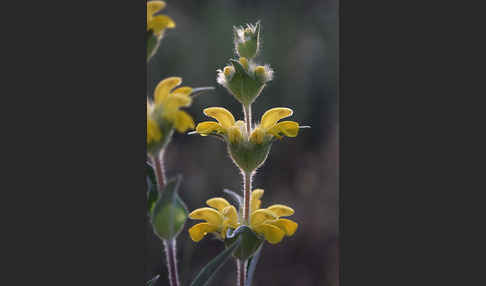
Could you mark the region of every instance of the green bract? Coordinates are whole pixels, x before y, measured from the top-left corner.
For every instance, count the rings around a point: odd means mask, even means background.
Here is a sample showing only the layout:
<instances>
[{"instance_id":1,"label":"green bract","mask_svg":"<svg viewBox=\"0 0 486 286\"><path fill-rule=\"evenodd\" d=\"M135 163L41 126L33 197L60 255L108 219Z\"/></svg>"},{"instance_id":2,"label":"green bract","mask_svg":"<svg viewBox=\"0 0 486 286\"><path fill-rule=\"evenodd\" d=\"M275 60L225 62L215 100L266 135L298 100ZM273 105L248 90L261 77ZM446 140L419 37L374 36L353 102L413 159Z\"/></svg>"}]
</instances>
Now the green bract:
<instances>
[{"instance_id":1,"label":"green bract","mask_svg":"<svg viewBox=\"0 0 486 286\"><path fill-rule=\"evenodd\" d=\"M241 58L240 62L232 59L230 60L233 67L226 67L224 71L219 71L218 78L218 82L222 85L242 104L246 106L254 102L257 97L259 96L265 85L265 80L255 74L256 66L253 64L248 64L246 58ZM242 66L241 62L246 62L246 66Z\"/></svg>"},{"instance_id":2,"label":"green bract","mask_svg":"<svg viewBox=\"0 0 486 286\"><path fill-rule=\"evenodd\" d=\"M253 256L265 240L259 236L254 232L247 226L244 225L239 227L231 233L231 230L228 231L227 239L224 241L226 246L232 245L239 237L241 240L240 246L236 248L233 254L234 257L243 260L245 260Z\"/></svg>"},{"instance_id":3,"label":"green bract","mask_svg":"<svg viewBox=\"0 0 486 286\"><path fill-rule=\"evenodd\" d=\"M187 209L184 203L180 198L177 193L180 184L181 178L179 175L177 178L169 180L164 189L161 197L157 202L153 209L151 216L151 220L154 231L161 239L168 240L175 238L182 230L187 219L188 213Z\"/></svg>"},{"instance_id":4,"label":"green bract","mask_svg":"<svg viewBox=\"0 0 486 286\"><path fill-rule=\"evenodd\" d=\"M256 57L260 49L260 29L261 27L259 21L254 25L248 24L245 28L241 27L233 27L234 35L234 41L235 49L237 53L240 57L245 57L249 59Z\"/></svg>"},{"instance_id":5,"label":"green bract","mask_svg":"<svg viewBox=\"0 0 486 286\"><path fill-rule=\"evenodd\" d=\"M260 167L265 161L270 151L272 145L271 140L267 140L261 144L255 144L250 141L243 141L236 143L228 143L228 151L231 157L237 166L246 172L252 172Z\"/></svg>"}]
</instances>

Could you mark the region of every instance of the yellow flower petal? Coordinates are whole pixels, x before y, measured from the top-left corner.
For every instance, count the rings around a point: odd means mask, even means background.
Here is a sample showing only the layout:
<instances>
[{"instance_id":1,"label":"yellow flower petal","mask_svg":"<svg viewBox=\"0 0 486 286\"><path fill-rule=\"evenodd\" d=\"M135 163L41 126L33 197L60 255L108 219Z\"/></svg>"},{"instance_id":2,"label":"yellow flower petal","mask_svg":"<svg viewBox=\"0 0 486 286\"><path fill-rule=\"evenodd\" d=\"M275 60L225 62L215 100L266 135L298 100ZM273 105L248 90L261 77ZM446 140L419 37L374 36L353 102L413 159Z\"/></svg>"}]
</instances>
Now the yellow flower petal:
<instances>
[{"instance_id":1,"label":"yellow flower petal","mask_svg":"<svg viewBox=\"0 0 486 286\"><path fill-rule=\"evenodd\" d=\"M235 228L238 226L238 215L236 209L233 205L228 205L230 206L225 207L222 212L224 217L225 217L225 220L227 220L227 224L232 227Z\"/></svg>"},{"instance_id":2,"label":"yellow flower petal","mask_svg":"<svg viewBox=\"0 0 486 286\"><path fill-rule=\"evenodd\" d=\"M235 143L240 142L243 138L240 128L237 126L232 126L227 130L228 138L231 143Z\"/></svg>"},{"instance_id":3,"label":"yellow flower petal","mask_svg":"<svg viewBox=\"0 0 486 286\"><path fill-rule=\"evenodd\" d=\"M213 225L220 226L221 226L223 222L223 218L221 213L216 210L212 208L206 207L202 208L200 208L195 210L189 214L189 218L193 219L204 220Z\"/></svg>"},{"instance_id":4,"label":"yellow flower petal","mask_svg":"<svg viewBox=\"0 0 486 286\"><path fill-rule=\"evenodd\" d=\"M198 223L189 229L188 231L192 240L195 242L201 241L200 240L208 233L214 232L218 231L219 227L208 223Z\"/></svg>"},{"instance_id":5,"label":"yellow flower petal","mask_svg":"<svg viewBox=\"0 0 486 286\"><path fill-rule=\"evenodd\" d=\"M291 220L287 219L278 219L278 220L271 222L268 223L276 226L283 230L286 234L288 236L292 236L296 231L298 227L298 224Z\"/></svg>"},{"instance_id":6,"label":"yellow flower petal","mask_svg":"<svg viewBox=\"0 0 486 286\"><path fill-rule=\"evenodd\" d=\"M153 15L154 14L163 9L166 5L167 4L163 1L148 1L147 4L147 14Z\"/></svg>"},{"instance_id":7,"label":"yellow flower petal","mask_svg":"<svg viewBox=\"0 0 486 286\"><path fill-rule=\"evenodd\" d=\"M278 227L273 225L267 224L262 224L258 226L253 228L254 231L258 233L262 234L269 243L274 244L278 243L282 240L285 235L285 232Z\"/></svg>"},{"instance_id":8,"label":"yellow flower petal","mask_svg":"<svg viewBox=\"0 0 486 286\"><path fill-rule=\"evenodd\" d=\"M245 132L246 130L246 125L244 121L240 120L239 120L235 122L235 126L237 126L241 131L247 133Z\"/></svg>"},{"instance_id":9,"label":"yellow flower petal","mask_svg":"<svg viewBox=\"0 0 486 286\"><path fill-rule=\"evenodd\" d=\"M275 213L267 209L260 209L251 213L250 220L250 224L252 228L261 224L262 224L268 220L274 220L278 219L278 218Z\"/></svg>"},{"instance_id":10,"label":"yellow flower petal","mask_svg":"<svg viewBox=\"0 0 486 286\"><path fill-rule=\"evenodd\" d=\"M261 199L262 195L263 197L264 191L263 189L254 189L251 193L251 200L254 201L252 200L257 200Z\"/></svg>"},{"instance_id":11,"label":"yellow flower petal","mask_svg":"<svg viewBox=\"0 0 486 286\"><path fill-rule=\"evenodd\" d=\"M223 226L221 230L220 234L222 238L222 239L226 239L226 235L227 231L229 228L229 223L228 225L227 221L226 219L224 223L223 221Z\"/></svg>"},{"instance_id":12,"label":"yellow flower petal","mask_svg":"<svg viewBox=\"0 0 486 286\"><path fill-rule=\"evenodd\" d=\"M251 142L255 144L261 144L263 141L265 134L263 130L259 127L256 127L251 134L250 139Z\"/></svg>"},{"instance_id":13,"label":"yellow flower petal","mask_svg":"<svg viewBox=\"0 0 486 286\"><path fill-rule=\"evenodd\" d=\"M277 137L281 137L277 134L282 133L289 137L295 137L298 135L299 129L299 125L297 122L291 121L282 121L284 122L280 122L268 131Z\"/></svg>"},{"instance_id":14,"label":"yellow flower petal","mask_svg":"<svg viewBox=\"0 0 486 286\"><path fill-rule=\"evenodd\" d=\"M250 213L252 213L257 210L260 209L261 204L261 200L254 200L256 201L252 201L250 205Z\"/></svg>"},{"instance_id":15,"label":"yellow flower petal","mask_svg":"<svg viewBox=\"0 0 486 286\"><path fill-rule=\"evenodd\" d=\"M253 213L254 211L259 209L261 204L261 200L260 200L264 193L264 190L262 189L256 189L252 191L250 201L250 213Z\"/></svg>"},{"instance_id":16,"label":"yellow flower petal","mask_svg":"<svg viewBox=\"0 0 486 286\"><path fill-rule=\"evenodd\" d=\"M169 92L174 88L181 84L182 80L180 77L170 77L163 80L157 85L155 89L154 94L155 103L157 104L161 103L169 96Z\"/></svg>"},{"instance_id":17,"label":"yellow flower petal","mask_svg":"<svg viewBox=\"0 0 486 286\"><path fill-rule=\"evenodd\" d=\"M221 125L223 129L228 129L235 124L235 120L233 115L227 109L220 107L210 107L212 108L207 108L203 110L204 114L217 120Z\"/></svg>"},{"instance_id":18,"label":"yellow flower petal","mask_svg":"<svg viewBox=\"0 0 486 286\"><path fill-rule=\"evenodd\" d=\"M149 144L155 141L159 141L161 139L162 135L162 134L158 127L157 123L153 120L149 118L147 118L147 144Z\"/></svg>"},{"instance_id":19,"label":"yellow flower petal","mask_svg":"<svg viewBox=\"0 0 486 286\"><path fill-rule=\"evenodd\" d=\"M165 15L157 15L152 18L149 24L149 27L153 30L156 35L159 35L161 31L165 30L167 28L174 28L175 26L175 22L169 16Z\"/></svg>"},{"instance_id":20,"label":"yellow flower petal","mask_svg":"<svg viewBox=\"0 0 486 286\"><path fill-rule=\"evenodd\" d=\"M285 216L290 216L294 214L294 210L291 208L287 206L279 204L276 204L266 208L276 214L278 217Z\"/></svg>"},{"instance_id":21,"label":"yellow flower petal","mask_svg":"<svg viewBox=\"0 0 486 286\"><path fill-rule=\"evenodd\" d=\"M222 128L221 127L218 123L210 121L205 121L207 122L202 122L197 125L196 128L196 132L204 136L209 134L213 132L214 131L218 132L222 132Z\"/></svg>"},{"instance_id":22,"label":"yellow flower petal","mask_svg":"<svg viewBox=\"0 0 486 286\"><path fill-rule=\"evenodd\" d=\"M171 93L174 94L183 94L189 96L190 96L190 93L191 95L193 89L190 87L183 86L185 87L180 87L176 89Z\"/></svg>"},{"instance_id":23,"label":"yellow flower petal","mask_svg":"<svg viewBox=\"0 0 486 286\"><path fill-rule=\"evenodd\" d=\"M294 112L290 109L288 108L284 108L278 107L280 108L273 108L265 112L261 119L261 128L265 131L266 131L273 127L280 119L291 116Z\"/></svg>"},{"instance_id":24,"label":"yellow flower petal","mask_svg":"<svg viewBox=\"0 0 486 286\"><path fill-rule=\"evenodd\" d=\"M188 130L189 129L194 129L195 124L191 116L185 112L183 111L177 111L175 114L175 119L173 122L173 124L175 128L178 132L182 133Z\"/></svg>"},{"instance_id":25,"label":"yellow flower petal","mask_svg":"<svg viewBox=\"0 0 486 286\"><path fill-rule=\"evenodd\" d=\"M192 99L191 97L184 94L175 94L171 93L165 100L163 104L164 108L167 112L172 112L180 108L180 107L184 107L188 106L192 103Z\"/></svg>"},{"instance_id":26,"label":"yellow flower petal","mask_svg":"<svg viewBox=\"0 0 486 286\"><path fill-rule=\"evenodd\" d=\"M230 205L230 203L225 199L220 197L216 197L208 200L206 202L207 205L218 210L218 211L222 212L224 208Z\"/></svg>"}]
</instances>

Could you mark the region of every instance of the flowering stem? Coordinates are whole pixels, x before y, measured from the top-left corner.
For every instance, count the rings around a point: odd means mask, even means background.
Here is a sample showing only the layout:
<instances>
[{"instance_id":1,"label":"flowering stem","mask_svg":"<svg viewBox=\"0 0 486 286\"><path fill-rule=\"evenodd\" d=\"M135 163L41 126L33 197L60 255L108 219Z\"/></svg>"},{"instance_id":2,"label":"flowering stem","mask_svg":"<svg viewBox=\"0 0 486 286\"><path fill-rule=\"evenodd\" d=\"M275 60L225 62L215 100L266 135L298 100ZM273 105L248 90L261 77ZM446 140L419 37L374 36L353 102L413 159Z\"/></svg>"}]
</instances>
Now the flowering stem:
<instances>
[{"instance_id":1,"label":"flowering stem","mask_svg":"<svg viewBox=\"0 0 486 286\"><path fill-rule=\"evenodd\" d=\"M246 282L247 266L248 260L242 260L238 259L236 260L237 266L237 286L245 286Z\"/></svg>"},{"instance_id":2,"label":"flowering stem","mask_svg":"<svg viewBox=\"0 0 486 286\"><path fill-rule=\"evenodd\" d=\"M250 211L250 199L251 187L252 183L251 181L252 173L250 172L244 171L243 173L244 179L243 177L244 185L244 201L243 216L243 220L247 223L249 223ZM243 105L243 108L245 119L247 134L248 138L250 136L251 130L251 104L247 104L249 105Z\"/></svg>"},{"instance_id":3,"label":"flowering stem","mask_svg":"<svg viewBox=\"0 0 486 286\"><path fill-rule=\"evenodd\" d=\"M165 150L163 149L159 152L158 156L153 157L152 159L154 168L155 168L155 175L157 182L158 190L161 195L165 186L166 180L164 162L164 156Z\"/></svg>"},{"instance_id":4,"label":"flowering stem","mask_svg":"<svg viewBox=\"0 0 486 286\"><path fill-rule=\"evenodd\" d=\"M166 254L167 266L169 274L169 281L171 286L179 286L179 282L177 266L176 253L176 241L175 239L172 239L168 240L163 240Z\"/></svg>"},{"instance_id":5,"label":"flowering stem","mask_svg":"<svg viewBox=\"0 0 486 286\"><path fill-rule=\"evenodd\" d=\"M248 138L249 137L251 132L251 104L247 104L249 105L243 105L243 108L245 119L247 133Z\"/></svg>"},{"instance_id":6,"label":"flowering stem","mask_svg":"<svg viewBox=\"0 0 486 286\"><path fill-rule=\"evenodd\" d=\"M249 224L250 218L250 198L252 183L252 173L248 172L243 172L244 180L244 200L243 217L243 221Z\"/></svg>"}]
</instances>

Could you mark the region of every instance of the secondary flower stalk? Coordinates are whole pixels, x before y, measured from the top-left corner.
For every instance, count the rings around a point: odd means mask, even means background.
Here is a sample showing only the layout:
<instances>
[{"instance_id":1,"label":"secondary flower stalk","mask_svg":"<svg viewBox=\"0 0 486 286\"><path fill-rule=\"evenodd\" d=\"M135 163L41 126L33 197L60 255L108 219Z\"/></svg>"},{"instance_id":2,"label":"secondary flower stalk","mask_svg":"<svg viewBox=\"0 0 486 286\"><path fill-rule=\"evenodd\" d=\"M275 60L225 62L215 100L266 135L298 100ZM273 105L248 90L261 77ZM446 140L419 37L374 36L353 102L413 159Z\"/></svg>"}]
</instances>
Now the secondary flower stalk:
<instances>
[{"instance_id":1,"label":"secondary flower stalk","mask_svg":"<svg viewBox=\"0 0 486 286\"><path fill-rule=\"evenodd\" d=\"M169 275L169 281L171 286L179 286L180 284L178 274L177 262L176 253L176 241L175 239L171 239L169 240L165 240L163 241L164 245L164 250L166 254L166 258Z\"/></svg>"},{"instance_id":2,"label":"secondary flower stalk","mask_svg":"<svg viewBox=\"0 0 486 286\"><path fill-rule=\"evenodd\" d=\"M273 71L268 64L264 65L259 65L254 61L261 49L260 34L261 25L258 21L255 25L248 25L244 27L234 27L234 41L235 49L238 59L230 59L230 64L218 71L217 82L225 88L242 106L244 114L244 121L235 119L232 113L223 107L211 107L203 110L204 114L217 120L200 122L196 127L196 132L202 136L216 136L224 141L229 155L242 174L243 184L243 198L238 197L239 202L238 211L223 198L213 198L206 202L210 207L197 209L188 215L192 219L205 220L188 229L191 239L196 242L200 240L209 233L213 234L228 246L239 237L240 244L233 254L237 261L237 285L246 286L246 271L248 260L257 250L265 240L272 244L279 243L286 236L292 236L297 229L298 224L282 217L290 216L294 213L293 209L284 205L273 205L267 208L260 208L263 189L252 190L252 178L256 171L266 160L270 151L272 144L285 136L290 137L297 137L300 127L298 122L279 120L293 115L293 109L282 107L272 108L265 112L258 123L253 124L252 117L252 105L262 92L267 83L273 79Z\"/></svg>"}]
</instances>

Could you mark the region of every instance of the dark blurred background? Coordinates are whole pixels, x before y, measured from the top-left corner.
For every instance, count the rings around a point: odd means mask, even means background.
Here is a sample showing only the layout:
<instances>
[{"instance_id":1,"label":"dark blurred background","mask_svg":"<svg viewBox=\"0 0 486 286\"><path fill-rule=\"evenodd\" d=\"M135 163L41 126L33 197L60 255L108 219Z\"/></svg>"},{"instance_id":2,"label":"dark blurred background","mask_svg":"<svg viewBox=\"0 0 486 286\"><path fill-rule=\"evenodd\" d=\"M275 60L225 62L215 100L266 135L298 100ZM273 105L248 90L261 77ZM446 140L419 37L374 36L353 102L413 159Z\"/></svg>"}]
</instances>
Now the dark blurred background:
<instances>
[{"instance_id":1,"label":"dark blurred background","mask_svg":"<svg viewBox=\"0 0 486 286\"><path fill-rule=\"evenodd\" d=\"M216 82L216 70L224 67L234 55L232 27L262 20L263 52L256 58L259 64L268 63L275 71L275 79L269 83L253 106L253 118L256 122L267 109L280 106L292 108L295 114L286 120L295 120L302 125L311 125L312 129L302 129L297 138L286 138L274 144L267 161L254 178L254 188L264 188L263 207L279 202L291 206L296 213L290 218L300 224L296 234L277 245L264 244L262 256L255 274L253 286L272 285L338 285L338 200L338 167L339 163L337 79L337 30L337 0L301 1L233 1L223 0L201 1L168 1L163 13L175 19L177 28L167 31L160 48L148 66L148 84L150 94L159 81L169 76L181 76L184 84L192 87L215 86L216 90L197 97L188 111L198 123L209 119L202 114L202 109L213 106L222 106L230 110L239 119L243 118L241 105ZM224 196L223 189L239 190L243 187L240 174L226 153L223 143L213 138L205 138L195 135L176 134L168 148L166 162L167 176L183 173L184 181L180 193L190 211L203 206L209 197ZM223 249L223 244L208 237L196 244L190 240L186 230L197 222L188 219L184 232L178 237L178 258L182 285L188 285L202 267ZM146 280L161 273L160 285L168 285L162 243L152 232L148 222L146 229L147 244ZM220 270L214 281L220 285L235 285L235 263L231 261Z\"/></svg>"}]
</instances>

